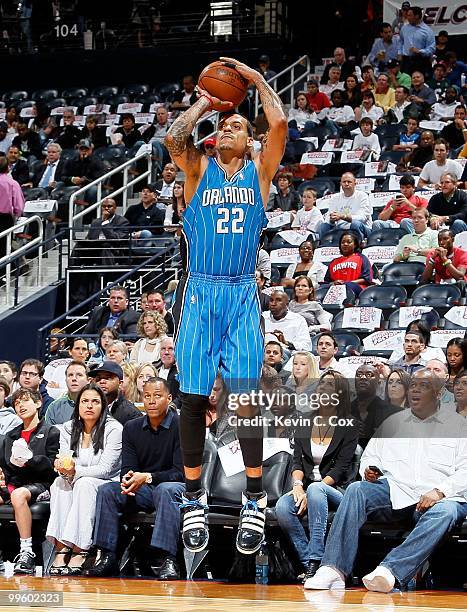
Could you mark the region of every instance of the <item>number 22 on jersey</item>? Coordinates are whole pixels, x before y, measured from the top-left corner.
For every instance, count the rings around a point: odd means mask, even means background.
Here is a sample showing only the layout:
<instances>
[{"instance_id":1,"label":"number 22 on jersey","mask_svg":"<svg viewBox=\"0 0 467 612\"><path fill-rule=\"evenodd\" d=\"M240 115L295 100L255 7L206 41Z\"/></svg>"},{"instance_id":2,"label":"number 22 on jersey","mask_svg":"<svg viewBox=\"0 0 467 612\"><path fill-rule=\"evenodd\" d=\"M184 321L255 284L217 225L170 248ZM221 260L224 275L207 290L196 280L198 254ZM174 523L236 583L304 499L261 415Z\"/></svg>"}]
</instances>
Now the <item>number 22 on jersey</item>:
<instances>
[{"instance_id":1,"label":"number 22 on jersey","mask_svg":"<svg viewBox=\"0 0 467 612\"><path fill-rule=\"evenodd\" d=\"M217 234L226 234L230 232L236 234L243 233L244 209L235 207L233 208L219 207L217 211L219 217L217 221L216 230Z\"/></svg>"}]
</instances>

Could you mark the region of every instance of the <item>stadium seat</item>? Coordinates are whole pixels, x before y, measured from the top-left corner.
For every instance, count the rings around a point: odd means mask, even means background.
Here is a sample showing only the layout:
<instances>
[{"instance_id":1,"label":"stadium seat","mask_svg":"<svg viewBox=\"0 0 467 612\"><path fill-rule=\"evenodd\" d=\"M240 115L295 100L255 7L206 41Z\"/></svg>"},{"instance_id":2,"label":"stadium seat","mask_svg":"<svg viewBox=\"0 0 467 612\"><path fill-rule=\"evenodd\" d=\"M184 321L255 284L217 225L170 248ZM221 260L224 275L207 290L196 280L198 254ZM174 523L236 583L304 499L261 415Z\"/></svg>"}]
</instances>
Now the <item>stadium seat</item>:
<instances>
[{"instance_id":1,"label":"stadium seat","mask_svg":"<svg viewBox=\"0 0 467 612\"><path fill-rule=\"evenodd\" d=\"M100 159L113 169L125 162L127 158L125 152L125 147L121 145L114 145L107 147L102 147L96 150L94 154L96 157Z\"/></svg>"},{"instance_id":2,"label":"stadium seat","mask_svg":"<svg viewBox=\"0 0 467 612\"><path fill-rule=\"evenodd\" d=\"M361 342L359 337L357 334L350 332L343 332L337 331L332 333L338 344L338 351L337 356L342 357L351 356L361 352ZM316 355L317 353L317 346L321 333L312 338L312 353Z\"/></svg>"},{"instance_id":3,"label":"stadium seat","mask_svg":"<svg viewBox=\"0 0 467 612\"><path fill-rule=\"evenodd\" d=\"M35 101L33 100L24 100L22 101L17 103L16 106L17 110L20 111L24 109L25 108L30 108L34 106L35 105Z\"/></svg>"},{"instance_id":4,"label":"stadium seat","mask_svg":"<svg viewBox=\"0 0 467 612\"><path fill-rule=\"evenodd\" d=\"M9 91L3 94L2 99L2 100L8 104L12 102L18 102L22 100L26 100L28 97L28 92L23 90L19 91Z\"/></svg>"},{"instance_id":5,"label":"stadium seat","mask_svg":"<svg viewBox=\"0 0 467 612\"><path fill-rule=\"evenodd\" d=\"M127 94L132 97L140 95L144 95L150 91L150 86L146 84L129 84L122 89L122 93Z\"/></svg>"},{"instance_id":6,"label":"stadium seat","mask_svg":"<svg viewBox=\"0 0 467 612\"><path fill-rule=\"evenodd\" d=\"M126 94L117 94L119 95L108 96L103 98L103 103L110 105L112 112L116 112L118 105L130 102L130 97Z\"/></svg>"},{"instance_id":7,"label":"stadium seat","mask_svg":"<svg viewBox=\"0 0 467 612\"><path fill-rule=\"evenodd\" d=\"M345 230L333 230L323 235L319 242L319 246L321 247L328 246L326 247L333 246L339 246L340 237L341 237Z\"/></svg>"},{"instance_id":8,"label":"stadium seat","mask_svg":"<svg viewBox=\"0 0 467 612\"><path fill-rule=\"evenodd\" d=\"M68 88L63 90L61 95L65 98L67 99L76 98L80 98L84 97L88 95L88 90L87 88L79 87L71 87L73 88Z\"/></svg>"},{"instance_id":9,"label":"stadium seat","mask_svg":"<svg viewBox=\"0 0 467 612\"><path fill-rule=\"evenodd\" d=\"M406 153L405 151L397 151L387 150L380 154L379 161L383 161L387 160L397 165ZM384 144L386 148L389 143L384 139ZM394 141L391 146L398 143L397 139L395 143Z\"/></svg>"},{"instance_id":10,"label":"stadium seat","mask_svg":"<svg viewBox=\"0 0 467 612\"><path fill-rule=\"evenodd\" d=\"M334 316L332 324L332 328L333 332L347 332L357 334L361 339L366 336L373 331L378 331L384 328L384 315L381 316L380 326L370 331L366 328L359 328L347 327L343 325L344 310L342 310Z\"/></svg>"},{"instance_id":11,"label":"stadium seat","mask_svg":"<svg viewBox=\"0 0 467 612\"><path fill-rule=\"evenodd\" d=\"M444 320L443 329L452 330L462 330L462 336L467 330L467 322L465 327L457 324L450 321L446 318L444 318Z\"/></svg>"},{"instance_id":12,"label":"stadium seat","mask_svg":"<svg viewBox=\"0 0 467 612\"><path fill-rule=\"evenodd\" d=\"M379 136L377 137L398 137L402 133L406 131L406 125L397 123L384 123L380 125L377 125L373 132Z\"/></svg>"},{"instance_id":13,"label":"stadium seat","mask_svg":"<svg viewBox=\"0 0 467 612\"><path fill-rule=\"evenodd\" d=\"M418 306L431 306L437 309L442 316L452 307L460 304L461 298L461 292L458 286L453 284L427 284L416 288L413 292L410 302L411 305Z\"/></svg>"},{"instance_id":14,"label":"stadium seat","mask_svg":"<svg viewBox=\"0 0 467 612\"><path fill-rule=\"evenodd\" d=\"M397 246L400 239L405 233L399 228L385 228L385 229L373 231L370 234L367 241L367 247L376 246Z\"/></svg>"},{"instance_id":15,"label":"stadium seat","mask_svg":"<svg viewBox=\"0 0 467 612\"><path fill-rule=\"evenodd\" d=\"M336 193L336 187L334 182L328 178L322 178L318 178L311 180L302 182L298 189L299 193L302 194L305 188L309 188L313 189L317 192L318 198L322 197L327 194Z\"/></svg>"},{"instance_id":16,"label":"stadium seat","mask_svg":"<svg viewBox=\"0 0 467 612\"><path fill-rule=\"evenodd\" d=\"M380 286L369 286L360 293L358 300L358 305L361 306L380 308L383 312L388 311L393 311L403 305L407 302L407 292L404 287L396 286L388 286L384 287Z\"/></svg>"},{"instance_id":17,"label":"stadium seat","mask_svg":"<svg viewBox=\"0 0 467 612\"><path fill-rule=\"evenodd\" d=\"M25 196L25 200L28 201L36 200L41 198L44 192L45 191L41 188L31 188L27 190L26 190L24 194ZM42 162L38 162L41 163L42 165Z\"/></svg>"},{"instance_id":18,"label":"stadium seat","mask_svg":"<svg viewBox=\"0 0 467 612\"><path fill-rule=\"evenodd\" d=\"M433 310L423 314L419 317L422 321L426 322L430 329L438 328L440 323L440 314L435 310ZM387 329L405 329L405 326L401 326L399 320L399 308L389 316Z\"/></svg>"},{"instance_id":19,"label":"stadium seat","mask_svg":"<svg viewBox=\"0 0 467 612\"><path fill-rule=\"evenodd\" d=\"M143 104L144 108L145 111L149 111L150 104L162 102L160 98L157 94L153 93L145 93L147 94L140 95L135 97L135 102Z\"/></svg>"},{"instance_id":20,"label":"stadium seat","mask_svg":"<svg viewBox=\"0 0 467 612\"><path fill-rule=\"evenodd\" d=\"M80 99L78 104L72 104L74 105L78 105L81 110L85 108L84 107L98 104L98 98L94 96L87 96Z\"/></svg>"},{"instance_id":21,"label":"stadium seat","mask_svg":"<svg viewBox=\"0 0 467 612\"><path fill-rule=\"evenodd\" d=\"M294 248L295 246L288 242L278 234L275 234L270 244L270 251L275 250L283 248Z\"/></svg>"},{"instance_id":22,"label":"stadium seat","mask_svg":"<svg viewBox=\"0 0 467 612\"><path fill-rule=\"evenodd\" d=\"M420 262L403 262L399 263L392 263L382 271L383 281L382 285L393 285L412 286L417 285L422 274L425 268L424 264Z\"/></svg>"},{"instance_id":23,"label":"stadium seat","mask_svg":"<svg viewBox=\"0 0 467 612\"><path fill-rule=\"evenodd\" d=\"M31 98L36 101L47 102L57 97L58 97L58 90L54 89L40 89L35 91L31 94Z\"/></svg>"},{"instance_id":24,"label":"stadium seat","mask_svg":"<svg viewBox=\"0 0 467 612\"><path fill-rule=\"evenodd\" d=\"M67 106L67 102L65 98L61 97L62 98L55 98L49 101L48 105L51 110L59 107L63 107Z\"/></svg>"},{"instance_id":25,"label":"stadium seat","mask_svg":"<svg viewBox=\"0 0 467 612\"><path fill-rule=\"evenodd\" d=\"M175 92L180 90L180 85L177 83L161 83L160 86L154 89L154 93L156 93L165 101L172 101L172 97Z\"/></svg>"},{"instance_id":26,"label":"stadium seat","mask_svg":"<svg viewBox=\"0 0 467 612\"><path fill-rule=\"evenodd\" d=\"M279 268L272 264L271 269L271 280L270 278L271 285L276 285L280 284L281 278L281 273Z\"/></svg>"},{"instance_id":27,"label":"stadium seat","mask_svg":"<svg viewBox=\"0 0 467 612\"><path fill-rule=\"evenodd\" d=\"M75 149L63 149L61 153L60 159L65 162L70 160L77 159L79 154L77 150Z\"/></svg>"},{"instance_id":28,"label":"stadium seat","mask_svg":"<svg viewBox=\"0 0 467 612\"><path fill-rule=\"evenodd\" d=\"M318 126L312 128L304 129L301 135L303 137L317 137L321 144L333 135L331 129L325 126Z\"/></svg>"},{"instance_id":29,"label":"stadium seat","mask_svg":"<svg viewBox=\"0 0 467 612\"><path fill-rule=\"evenodd\" d=\"M113 96L118 94L118 86L109 86L105 85L103 86L99 86L92 89L91 95L98 97L101 101L105 97Z\"/></svg>"}]
</instances>

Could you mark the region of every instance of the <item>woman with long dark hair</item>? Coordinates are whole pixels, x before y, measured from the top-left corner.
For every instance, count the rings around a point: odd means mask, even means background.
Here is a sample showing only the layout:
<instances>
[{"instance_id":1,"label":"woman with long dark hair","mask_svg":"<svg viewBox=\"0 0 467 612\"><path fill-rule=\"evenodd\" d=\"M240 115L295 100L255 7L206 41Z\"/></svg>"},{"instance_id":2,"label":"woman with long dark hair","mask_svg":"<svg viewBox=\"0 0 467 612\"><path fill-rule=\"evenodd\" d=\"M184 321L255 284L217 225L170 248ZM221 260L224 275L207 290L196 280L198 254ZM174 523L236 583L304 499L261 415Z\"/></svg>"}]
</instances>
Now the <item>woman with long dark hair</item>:
<instances>
[{"instance_id":1,"label":"woman with long dark hair","mask_svg":"<svg viewBox=\"0 0 467 612\"><path fill-rule=\"evenodd\" d=\"M51 575L81 575L84 561L92 544L92 535L95 517L97 491L101 485L113 480L118 480L121 459L122 425L109 415L106 398L101 388L94 384L86 384L78 394L72 419L64 424L60 433L60 450L54 466L59 475L51 487L50 517L47 529L47 538L55 544L57 553L50 571Z\"/></svg>"},{"instance_id":2,"label":"woman with long dark hair","mask_svg":"<svg viewBox=\"0 0 467 612\"><path fill-rule=\"evenodd\" d=\"M164 227L166 231L178 231L174 226L181 225L183 219L183 215L186 209L186 204L184 194L184 181L175 181L173 189L172 204L167 205L164 222Z\"/></svg>"},{"instance_id":3,"label":"woman with long dark hair","mask_svg":"<svg viewBox=\"0 0 467 612\"><path fill-rule=\"evenodd\" d=\"M99 332L97 344L97 350L93 353L91 357L88 361L89 366L101 365L106 359L106 352L109 345L112 341L118 340L119 335L116 329L112 327L103 327ZM96 345L90 345L90 349Z\"/></svg>"},{"instance_id":4,"label":"woman with long dark hair","mask_svg":"<svg viewBox=\"0 0 467 612\"><path fill-rule=\"evenodd\" d=\"M317 389L317 410L312 413L312 423L301 428L296 433L294 440L294 455L292 469L293 489L278 500L276 507L276 513L279 524L290 539L303 566L304 573L301 577L305 580L315 574L324 553L324 548L327 520L329 509L337 509L344 494L339 488L345 487L349 482L352 461L358 441L358 432L356 427L351 427L336 425L336 417L348 417L350 413L350 392L348 380L341 374L333 370L328 370L320 377ZM309 538L299 518L308 509Z\"/></svg>"},{"instance_id":5,"label":"woman with long dark hair","mask_svg":"<svg viewBox=\"0 0 467 612\"><path fill-rule=\"evenodd\" d=\"M289 311L302 315L305 319L310 333L315 334L324 331L330 331L332 316L324 310L322 306L315 298L313 282L311 278L304 275L300 275L295 280L293 297L289 304Z\"/></svg>"},{"instance_id":6,"label":"woman with long dark hair","mask_svg":"<svg viewBox=\"0 0 467 612\"><path fill-rule=\"evenodd\" d=\"M449 390L451 390L452 384L456 376L466 369L467 359L467 346L465 340L459 337L460 338L452 338L447 344L446 351L449 380L448 379Z\"/></svg>"},{"instance_id":7,"label":"woman with long dark hair","mask_svg":"<svg viewBox=\"0 0 467 612\"><path fill-rule=\"evenodd\" d=\"M410 381L410 377L404 369L397 367L393 367L388 377L386 378L384 399L393 406L398 406L402 408L407 408L408 392Z\"/></svg>"},{"instance_id":8,"label":"woman with long dark hair","mask_svg":"<svg viewBox=\"0 0 467 612\"><path fill-rule=\"evenodd\" d=\"M348 104L354 109L360 106L362 102L362 94L359 83L355 74L350 74L346 79L344 84L344 88Z\"/></svg>"}]
</instances>

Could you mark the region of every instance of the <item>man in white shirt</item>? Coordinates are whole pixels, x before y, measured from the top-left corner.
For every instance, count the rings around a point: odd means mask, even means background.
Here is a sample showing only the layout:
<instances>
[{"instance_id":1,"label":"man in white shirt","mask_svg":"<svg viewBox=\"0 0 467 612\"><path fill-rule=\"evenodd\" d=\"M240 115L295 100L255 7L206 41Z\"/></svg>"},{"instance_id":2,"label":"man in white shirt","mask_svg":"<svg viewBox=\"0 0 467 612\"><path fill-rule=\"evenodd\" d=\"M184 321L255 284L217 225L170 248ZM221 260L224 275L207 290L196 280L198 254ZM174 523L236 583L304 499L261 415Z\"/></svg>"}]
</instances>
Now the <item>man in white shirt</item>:
<instances>
[{"instance_id":1,"label":"man in white shirt","mask_svg":"<svg viewBox=\"0 0 467 612\"><path fill-rule=\"evenodd\" d=\"M442 121L446 122L454 119L455 110L459 104L457 91L455 87L451 86L446 88L445 92L444 101L439 101L432 106L432 110L430 114L430 119L434 121Z\"/></svg>"},{"instance_id":2,"label":"man in white shirt","mask_svg":"<svg viewBox=\"0 0 467 612\"><path fill-rule=\"evenodd\" d=\"M443 174L452 173L459 181L463 172L463 167L456 161L451 159L447 159L449 152L449 145L447 141L442 138L438 138L434 143L434 159L424 165L417 185L420 189L424 187L437 189L441 189L440 179Z\"/></svg>"},{"instance_id":3,"label":"man in white shirt","mask_svg":"<svg viewBox=\"0 0 467 612\"><path fill-rule=\"evenodd\" d=\"M402 544L392 549L376 569L362 579L367 590L389 593L393 589L396 581L403 587L408 583L445 535L467 516L466 490L467 486L467 421L457 414L439 410L439 397L442 381L431 372L423 368L413 375L410 383L408 395L409 410L402 411L388 418L370 441L361 458L360 469L362 481L352 483L347 489L334 518L320 567L314 577L305 582L306 589L345 589L345 579L351 572L358 548L359 530L371 513L372 519L388 522L397 517L415 521L416 525Z\"/></svg>"},{"instance_id":4,"label":"man in white shirt","mask_svg":"<svg viewBox=\"0 0 467 612\"><path fill-rule=\"evenodd\" d=\"M323 84L319 86L319 91L326 94L329 98L332 92L337 89L344 90L344 82L340 81L341 71L340 67L336 65L332 65L329 70L329 79L327 84Z\"/></svg>"},{"instance_id":5,"label":"man in white shirt","mask_svg":"<svg viewBox=\"0 0 467 612\"><path fill-rule=\"evenodd\" d=\"M341 192L334 195L329 201L329 207L319 231L321 238L329 231L340 229L351 230L355 232L359 237L361 241L370 234L372 223L372 209L369 200L368 194L362 191L356 190L356 180L354 175L350 172L345 172L341 178Z\"/></svg>"},{"instance_id":6,"label":"man in white shirt","mask_svg":"<svg viewBox=\"0 0 467 612\"><path fill-rule=\"evenodd\" d=\"M289 299L286 293L282 290L272 291L270 298L269 306L270 310L262 313L265 321L265 333L274 335L282 345L290 350L311 351L312 345L307 323L303 316L289 311L288 306Z\"/></svg>"},{"instance_id":7,"label":"man in white shirt","mask_svg":"<svg viewBox=\"0 0 467 612\"><path fill-rule=\"evenodd\" d=\"M426 348L425 344L425 340L421 332L415 331L410 331L405 334L403 346L404 350L404 355L397 361L393 365L406 371L410 375L420 369L425 368L426 362L423 356L423 352Z\"/></svg>"},{"instance_id":8,"label":"man in white shirt","mask_svg":"<svg viewBox=\"0 0 467 612\"><path fill-rule=\"evenodd\" d=\"M328 370L333 370L349 378L353 378L353 372L349 369L348 369L337 360L336 356L338 352L338 344L336 339L332 333L325 332L320 334L316 347L316 351L318 358L318 368L321 375Z\"/></svg>"}]
</instances>

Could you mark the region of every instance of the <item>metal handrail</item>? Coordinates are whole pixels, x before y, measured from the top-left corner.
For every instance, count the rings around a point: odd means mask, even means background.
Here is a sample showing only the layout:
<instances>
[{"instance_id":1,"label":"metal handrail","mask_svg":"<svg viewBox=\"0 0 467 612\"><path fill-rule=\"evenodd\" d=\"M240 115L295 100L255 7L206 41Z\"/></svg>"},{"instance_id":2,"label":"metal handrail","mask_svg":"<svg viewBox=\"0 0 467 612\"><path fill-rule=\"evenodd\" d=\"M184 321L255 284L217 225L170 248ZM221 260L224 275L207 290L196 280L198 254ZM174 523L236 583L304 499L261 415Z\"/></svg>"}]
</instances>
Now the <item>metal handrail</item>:
<instances>
[{"instance_id":1,"label":"metal handrail","mask_svg":"<svg viewBox=\"0 0 467 612\"><path fill-rule=\"evenodd\" d=\"M310 64L310 60L307 55L303 55L293 63L267 81L276 92L280 95L290 90L290 105L293 105L295 93L294 86L299 82L307 78L311 72ZM277 91L277 80L288 73L291 73L291 82L279 91ZM260 100L258 91L256 89L255 94L255 116L257 116L260 108L262 107ZM295 79L295 68L300 65L305 67L305 72Z\"/></svg>"},{"instance_id":2,"label":"metal handrail","mask_svg":"<svg viewBox=\"0 0 467 612\"><path fill-rule=\"evenodd\" d=\"M8 305L10 300L11 286L11 261L7 261L11 258L11 245L13 233L17 233L17 230L37 221L38 226L38 236L16 250L14 256L16 258L36 244L42 243L43 241L43 221L41 217L37 215L34 215L16 224L12 227L0 233L0 239L6 237L7 242L6 247L6 255L0 259L0 268L4 262L8 262L5 269L5 278L6 300ZM42 269L42 244L40 244L38 256L38 274L40 279Z\"/></svg>"},{"instance_id":3,"label":"metal handrail","mask_svg":"<svg viewBox=\"0 0 467 612\"><path fill-rule=\"evenodd\" d=\"M123 186L104 196L111 199L123 192L123 212L126 212L127 202L127 189L145 178L151 179L152 169L151 151L145 151L115 168L76 191L71 194L69 201L69 226L72 230L76 222L87 214L99 208L102 201L102 186L110 177L123 171ZM73 214L76 199L86 192L90 187L97 187L97 199L96 203L86 207L78 213ZM129 182L128 181L128 168L143 159L147 159L148 165L148 169ZM71 232L70 239L70 249L74 244L73 234Z\"/></svg>"},{"instance_id":4,"label":"metal handrail","mask_svg":"<svg viewBox=\"0 0 467 612\"><path fill-rule=\"evenodd\" d=\"M113 286L121 285L136 272L149 265L157 259L170 253L172 247L168 247L156 253L140 264L136 266L105 287L105 289L96 292L63 314L57 317L47 324L37 330L37 337L36 354L42 357L43 355L42 347L44 346L44 336L47 329L55 327L60 322L75 312L82 309L86 305L91 304L101 296L109 291Z\"/></svg>"}]
</instances>

